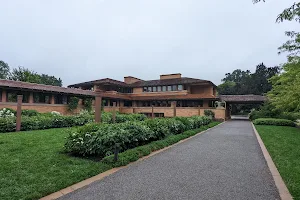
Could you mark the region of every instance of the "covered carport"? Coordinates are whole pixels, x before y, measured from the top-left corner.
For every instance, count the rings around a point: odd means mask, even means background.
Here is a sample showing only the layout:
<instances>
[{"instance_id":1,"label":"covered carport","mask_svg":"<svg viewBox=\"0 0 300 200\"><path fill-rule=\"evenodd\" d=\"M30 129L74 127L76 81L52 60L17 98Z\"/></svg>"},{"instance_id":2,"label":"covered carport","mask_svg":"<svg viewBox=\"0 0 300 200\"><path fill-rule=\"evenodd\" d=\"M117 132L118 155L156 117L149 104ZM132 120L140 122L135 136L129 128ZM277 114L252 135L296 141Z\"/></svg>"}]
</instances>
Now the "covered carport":
<instances>
[{"instance_id":1,"label":"covered carport","mask_svg":"<svg viewBox=\"0 0 300 200\"><path fill-rule=\"evenodd\" d=\"M248 119L248 116L246 115L232 115L232 111L231 109L232 105L237 104L259 104L259 105L267 101L267 97L265 96L259 95L255 95L249 94L251 95L219 95L220 100L226 104L226 119Z\"/></svg>"}]
</instances>

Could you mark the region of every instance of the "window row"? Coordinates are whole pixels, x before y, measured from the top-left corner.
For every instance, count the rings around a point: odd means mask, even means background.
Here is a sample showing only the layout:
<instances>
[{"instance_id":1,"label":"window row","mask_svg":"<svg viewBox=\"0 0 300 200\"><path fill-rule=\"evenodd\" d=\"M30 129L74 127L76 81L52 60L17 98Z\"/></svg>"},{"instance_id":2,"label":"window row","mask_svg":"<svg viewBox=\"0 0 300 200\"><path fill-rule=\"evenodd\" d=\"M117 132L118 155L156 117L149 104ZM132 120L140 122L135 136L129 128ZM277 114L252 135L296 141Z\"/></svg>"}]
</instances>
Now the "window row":
<instances>
[{"instance_id":1,"label":"window row","mask_svg":"<svg viewBox=\"0 0 300 200\"><path fill-rule=\"evenodd\" d=\"M169 85L167 86L153 86L143 87L143 92L159 92L174 91L180 91L184 90L183 85Z\"/></svg>"}]
</instances>

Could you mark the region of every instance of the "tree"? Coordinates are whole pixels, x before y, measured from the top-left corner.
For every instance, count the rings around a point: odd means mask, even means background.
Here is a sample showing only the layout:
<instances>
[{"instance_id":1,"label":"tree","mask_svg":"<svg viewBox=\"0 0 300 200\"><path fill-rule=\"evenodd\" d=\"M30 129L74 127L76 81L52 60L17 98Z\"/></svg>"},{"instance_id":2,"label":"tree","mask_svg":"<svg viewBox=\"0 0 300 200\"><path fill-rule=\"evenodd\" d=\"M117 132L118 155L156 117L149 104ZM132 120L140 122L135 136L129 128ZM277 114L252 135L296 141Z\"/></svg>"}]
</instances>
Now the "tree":
<instances>
[{"instance_id":1,"label":"tree","mask_svg":"<svg viewBox=\"0 0 300 200\"><path fill-rule=\"evenodd\" d=\"M288 37L292 38L283 44L278 48L279 52L278 53L280 54L284 52L288 52L289 54L289 56L295 56L299 54L300 52L300 34L299 32L291 31L286 31L285 33ZM284 10L284 11L277 16L276 22L279 23L280 23L286 20L289 21L295 20L296 22L300 23L300 2L295 2L293 5L285 9ZM263 2L266 0L253 0L254 3L257 3L263 1Z\"/></svg>"},{"instance_id":2,"label":"tree","mask_svg":"<svg viewBox=\"0 0 300 200\"><path fill-rule=\"evenodd\" d=\"M41 77L41 83L44 84L48 85L59 86L61 87L62 85L62 81L59 77L58 80L56 77L47 75L46 74L42 74Z\"/></svg>"},{"instance_id":3,"label":"tree","mask_svg":"<svg viewBox=\"0 0 300 200\"><path fill-rule=\"evenodd\" d=\"M28 82L35 83L41 83L41 77L35 72L23 67L19 66L18 68L14 68L11 73L10 78L11 80L18 81Z\"/></svg>"},{"instance_id":4,"label":"tree","mask_svg":"<svg viewBox=\"0 0 300 200\"><path fill-rule=\"evenodd\" d=\"M57 86L62 86L62 81L59 77L58 80L56 77L47 75L45 74L40 75L35 72L23 67L18 66L20 67L13 69L9 78L12 80L16 81L20 81L27 82L43 84Z\"/></svg>"},{"instance_id":5,"label":"tree","mask_svg":"<svg viewBox=\"0 0 300 200\"><path fill-rule=\"evenodd\" d=\"M9 65L3 61L1 59L0 61L0 79L7 79L9 75L10 69Z\"/></svg>"},{"instance_id":6,"label":"tree","mask_svg":"<svg viewBox=\"0 0 300 200\"><path fill-rule=\"evenodd\" d=\"M239 69L235 70L231 73L226 73L224 79L222 79L223 83L218 86L218 90L220 94L234 95L243 94L252 94L261 95L266 93L271 90L272 86L270 82L267 80L269 79L280 72L280 67L277 66L273 67L266 67L263 63L259 63L261 64L257 65L255 73L251 73L250 70L243 71Z\"/></svg>"},{"instance_id":7,"label":"tree","mask_svg":"<svg viewBox=\"0 0 300 200\"><path fill-rule=\"evenodd\" d=\"M277 110L289 112L299 112L300 110L300 100L299 102L300 96L300 57L289 57L288 62L283 65L283 69L284 71L282 74L274 76L270 80L273 86L272 90L268 93L268 97L270 98L270 102Z\"/></svg>"}]
</instances>

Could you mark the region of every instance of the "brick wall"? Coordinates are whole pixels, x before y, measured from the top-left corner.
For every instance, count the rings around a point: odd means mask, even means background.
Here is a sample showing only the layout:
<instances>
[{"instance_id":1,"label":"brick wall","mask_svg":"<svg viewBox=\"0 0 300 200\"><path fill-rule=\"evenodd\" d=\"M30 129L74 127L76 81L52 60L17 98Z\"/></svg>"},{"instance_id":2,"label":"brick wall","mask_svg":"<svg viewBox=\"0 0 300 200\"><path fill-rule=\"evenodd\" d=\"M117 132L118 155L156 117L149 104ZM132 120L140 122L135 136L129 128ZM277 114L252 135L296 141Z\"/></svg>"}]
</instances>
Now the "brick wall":
<instances>
[{"instance_id":1,"label":"brick wall","mask_svg":"<svg viewBox=\"0 0 300 200\"><path fill-rule=\"evenodd\" d=\"M204 116L204 110L212 110L215 114L215 118L218 119L225 120L225 116L226 110L224 109L204 108L187 108L177 107L176 110L176 116L190 117L191 116L199 116L199 112L200 114L200 116ZM124 108L120 108L120 112L123 113L152 113L152 108L150 107L132 107L134 108L128 107L122 107ZM172 107L154 107L154 113L164 113L164 116L167 117L173 117L174 111Z\"/></svg>"},{"instance_id":2,"label":"brick wall","mask_svg":"<svg viewBox=\"0 0 300 200\"><path fill-rule=\"evenodd\" d=\"M45 113L53 111L55 111L59 112L64 115L69 115L75 113L79 113L81 109L82 111L82 107L80 104L77 109L72 112L74 113L69 112L68 109L68 105L60 104L37 104L23 103L22 105L22 109L26 109L35 110L41 113ZM0 109L5 108L10 108L16 110L17 108L17 103L5 102L7 103L1 102L0 105Z\"/></svg>"}]
</instances>

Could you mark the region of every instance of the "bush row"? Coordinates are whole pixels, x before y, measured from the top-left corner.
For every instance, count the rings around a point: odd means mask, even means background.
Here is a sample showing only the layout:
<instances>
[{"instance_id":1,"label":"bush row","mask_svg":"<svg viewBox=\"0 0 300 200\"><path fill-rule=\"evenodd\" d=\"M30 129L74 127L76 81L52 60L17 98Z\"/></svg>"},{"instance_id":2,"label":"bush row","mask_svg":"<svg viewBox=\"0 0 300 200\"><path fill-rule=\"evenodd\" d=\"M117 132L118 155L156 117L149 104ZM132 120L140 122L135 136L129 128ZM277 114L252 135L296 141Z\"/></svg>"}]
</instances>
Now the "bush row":
<instances>
[{"instance_id":1,"label":"bush row","mask_svg":"<svg viewBox=\"0 0 300 200\"><path fill-rule=\"evenodd\" d=\"M171 135L167 137L162 140L156 141L154 141L148 144L134 148L135 149L130 149L123 152L118 155L118 160L116 163L114 160L114 156L112 155L106 157L102 159L102 162L109 165L113 167L117 167L126 165L137 160L142 157L148 155L152 152L158 150L176 143L182 140L197 134L198 133L202 131L206 130L219 124L219 122L212 122L207 125L202 126L199 128L191 130L186 131L180 134L175 135Z\"/></svg>"},{"instance_id":2,"label":"bush row","mask_svg":"<svg viewBox=\"0 0 300 200\"><path fill-rule=\"evenodd\" d=\"M187 118L183 117L154 119L149 119L141 122L133 121L117 124L110 125L104 124L100 125L96 124L91 124L80 127L76 130L71 130L66 142L65 147L66 151L70 153L82 156L95 156L104 157L113 153L115 145L118 145L119 150L122 152L128 149L147 144L151 142L165 138L166 136L179 134L185 131L198 128L211 122L211 118L207 117L194 116Z\"/></svg>"},{"instance_id":3,"label":"bush row","mask_svg":"<svg viewBox=\"0 0 300 200\"><path fill-rule=\"evenodd\" d=\"M94 115L88 114L74 115L70 116L66 116L48 113L44 114L40 114L36 116L22 116L21 129L23 131L33 130L37 130L53 128L57 128L77 126L81 126L88 123L92 123L94 120ZM11 132L16 131L16 117L6 117L4 118L0 117L0 133ZM143 120L147 117L141 114L116 114L116 122L134 121L139 120L137 121ZM112 123L112 113L102 113L103 123Z\"/></svg>"},{"instance_id":4,"label":"bush row","mask_svg":"<svg viewBox=\"0 0 300 200\"><path fill-rule=\"evenodd\" d=\"M281 119L269 118L260 118L255 120L252 122L256 125L267 125L284 126L295 126L295 123L293 121L285 119Z\"/></svg>"},{"instance_id":5,"label":"bush row","mask_svg":"<svg viewBox=\"0 0 300 200\"><path fill-rule=\"evenodd\" d=\"M273 118L282 119L286 119L294 121L300 119L300 113L284 112L282 112L278 110L276 110L274 106L273 107L270 103L266 103L257 110L252 110L248 117L252 120L254 120L260 118Z\"/></svg>"}]
</instances>

